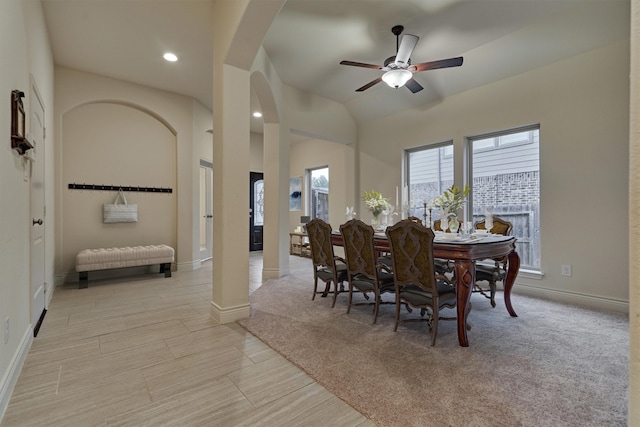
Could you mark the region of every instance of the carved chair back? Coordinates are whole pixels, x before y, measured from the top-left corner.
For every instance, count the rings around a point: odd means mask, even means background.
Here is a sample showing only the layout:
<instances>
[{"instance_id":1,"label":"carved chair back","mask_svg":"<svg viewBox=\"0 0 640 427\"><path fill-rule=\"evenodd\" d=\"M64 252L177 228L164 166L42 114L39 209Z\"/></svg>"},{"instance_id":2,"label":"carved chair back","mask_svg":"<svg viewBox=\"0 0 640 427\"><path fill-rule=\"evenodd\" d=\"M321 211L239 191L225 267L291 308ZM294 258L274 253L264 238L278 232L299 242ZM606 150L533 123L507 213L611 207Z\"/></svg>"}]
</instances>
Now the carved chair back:
<instances>
[{"instance_id":1,"label":"carved chair back","mask_svg":"<svg viewBox=\"0 0 640 427\"><path fill-rule=\"evenodd\" d=\"M322 219L316 218L306 224L307 234L310 242L311 256L314 267L324 267L335 268L335 259L331 237L332 227Z\"/></svg>"},{"instance_id":2,"label":"carved chair back","mask_svg":"<svg viewBox=\"0 0 640 427\"><path fill-rule=\"evenodd\" d=\"M363 274L370 279L376 279L377 273L374 245L374 228L357 219L353 219L340 226L340 231L343 237L344 243L345 258L349 275Z\"/></svg>"},{"instance_id":3,"label":"carved chair back","mask_svg":"<svg viewBox=\"0 0 640 427\"><path fill-rule=\"evenodd\" d=\"M390 227L386 231L391 249L395 284L397 293L402 286L415 285L437 296L433 249L434 231L410 220L403 220Z\"/></svg>"}]
</instances>

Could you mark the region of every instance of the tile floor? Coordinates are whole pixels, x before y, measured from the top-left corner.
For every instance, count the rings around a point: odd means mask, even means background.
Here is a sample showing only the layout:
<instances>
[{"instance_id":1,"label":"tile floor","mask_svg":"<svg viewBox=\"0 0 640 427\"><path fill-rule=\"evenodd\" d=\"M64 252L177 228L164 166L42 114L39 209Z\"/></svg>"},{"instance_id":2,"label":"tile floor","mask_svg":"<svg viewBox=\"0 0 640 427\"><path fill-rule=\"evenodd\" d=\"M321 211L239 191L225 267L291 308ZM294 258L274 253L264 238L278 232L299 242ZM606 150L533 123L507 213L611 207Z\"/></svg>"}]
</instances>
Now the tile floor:
<instances>
[{"instance_id":1,"label":"tile floor","mask_svg":"<svg viewBox=\"0 0 640 427\"><path fill-rule=\"evenodd\" d=\"M210 317L212 262L206 262L201 270L174 272L172 279L153 274L90 282L88 289L78 289L76 284L63 285L56 290L38 337L35 338L4 417L1 426L320 426L374 426L372 422L328 391L236 323L221 325ZM250 256L250 293L261 285L262 254L258 252ZM311 268L310 260L291 256L290 269Z\"/></svg>"}]
</instances>

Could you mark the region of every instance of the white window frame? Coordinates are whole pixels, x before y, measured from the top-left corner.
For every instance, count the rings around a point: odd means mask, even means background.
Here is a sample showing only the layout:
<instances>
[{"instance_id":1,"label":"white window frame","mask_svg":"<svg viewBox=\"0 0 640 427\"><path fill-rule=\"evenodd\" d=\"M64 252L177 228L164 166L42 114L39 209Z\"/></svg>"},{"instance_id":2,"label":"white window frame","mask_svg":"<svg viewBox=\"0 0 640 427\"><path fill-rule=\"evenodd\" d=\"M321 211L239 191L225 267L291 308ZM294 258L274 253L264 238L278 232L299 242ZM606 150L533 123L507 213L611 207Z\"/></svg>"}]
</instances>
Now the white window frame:
<instances>
[{"instance_id":1,"label":"white window frame","mask_svg":"<svg viewBox=\"0 0 640 427\"><path fill-rule=\"evenodd\" d=\"M471 189L468 202L465 208L465 213L467 218L473 218L474 194L473 177L473 158L474 154L483 153L490 151L514 147L520 145L532 144L534 141L533 135L536 130L540 134L540 124L534 124L521 127L472 136L465 137L465 162L466 166L464 179ZM539 241L541 233L540 226L540 194L541 188L538 186L538 193L539 197L538 204L538 218L535 218L537 230L537 254L533 256L537 259L538 265L534 266L523 264L523 267L532 271L537 272L541 271L541 257ZM527 140L513 142L500 145L500 139L503 136L520 132L528 132L528 136ZM493 137L495 141L495 148L484 148L476 150L473 149L473 142L480 140L491 139ZM540 174L539 161L540 150L538 148L538 174ZM500 212L495 213L500 217Z\"/></svg>"},{"instance_id":2,"label":"white window frame","mask_svg":"<svg viewBox=\"0 0 640 427\"><path fill-rule=\"evenodd\" d=\"M404 173L404 181L403 185L407 185L409 189L411 189L410 168L410 158L411 154L423 151L432 150L443 149L442 156L441 158L445 160L453 158L453 140L449 140L440 142L427 144L420 146L407 149L404 150L404 163L403 167ZM414 197L414 192L410 190L409 193L409 205L411 215L422 217L424 214L423 199ZM452 162L451 181L454 182L455 178L455 162ZM439 218L439 213L431 211L434 219ZM442 181L442 175L440 170L438 174L440 184ZM430 197L427 201L429 205L430 205L434 197ZM440 194L447 188L441 188L439 194ZM451 154L448 153L450 147Z\"/></svg>"}]
</instances>

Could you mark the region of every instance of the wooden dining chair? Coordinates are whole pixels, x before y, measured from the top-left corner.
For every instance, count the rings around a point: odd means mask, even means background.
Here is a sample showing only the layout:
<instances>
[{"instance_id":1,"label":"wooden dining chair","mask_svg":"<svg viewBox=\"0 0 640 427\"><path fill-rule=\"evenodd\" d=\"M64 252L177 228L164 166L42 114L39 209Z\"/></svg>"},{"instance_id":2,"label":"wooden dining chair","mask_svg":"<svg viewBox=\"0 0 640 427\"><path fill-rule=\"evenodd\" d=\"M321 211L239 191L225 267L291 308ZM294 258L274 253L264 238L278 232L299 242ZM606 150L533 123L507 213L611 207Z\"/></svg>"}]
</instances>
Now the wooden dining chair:
<instances>
[{"instance_id":1,"label":"wooden dining chair","mask_svg":"<svg viewBox=\"0 0 640 427\"><path fill-rule=\"evenodd\" d=\"M326 297L330 291L331 284L332 282L334 287L332 307L334 307L336 302L337 296L343 289L343 284L347 279L347 268L344 259L335 255L331 238L332 227L323 220L316 218L307 223L306 226L309 242L314 275L314 289L312 300L315 299L316 294L322 294L322 297ZM318 279L325 283L325 289L322 291L318 291Z\"/></svg>"},{"instance_id":2,"label":"wooden dining chair","mask_svg":"<svg viewBox=\"0 0 640 427\"><path fill-rule=\"evenodd\" d=\"M397 331L399 323L407 322L424 321L428 322L432 346L435 345L439 320L456 320L456 317L440 317L440 310L446 308L456 308L456 291L454 286L447 280L446 276L436 274L433 252L434 231L409 220L403 220L386 230L391 250L395 286L396 306L396 321L394 331ZM412 307L421 309L421 318L412 317L400 319L400 308L402 304L407 304ZM425 319L424 314L429 314Z\"/></svg>"},{"instance_id":3,"label":"wooden dining chair","mask_svg":"<svg viewBox=\"0 0 640 427\"><path fill-rule=\"evenodd\" d=\"M435 258L436 271L441 274L450 273L454 273L454 265L451 261L446 259ZM441 220L433 220L433 231L443 231L441 228ZM447 231L451 231L448 229L447 227Z\"/></svg>"},{"instance_id":4,"label":"wooden dining chair","mask_svg":"<svg viewBox=\"0 0 640 427\"><path fill-rule=\"evenodd\" d=\"M380 299L382 294L395 292L393 276L386 265L377 261L374 246L374 228L358 219L352 219L341 225L340 230L344 244L345 260L347 267L347 276L349 288L349 301L347 313L349 313L352 306L368 305L373 306L374 316L373 323L376 324L380 303L394 303L392 302L384 302ZM374 301L353 303L353 292L361 292L367 301L372 293Z\"/></svg>"},{"instance_id":5,"label":"wooden dining chair","mask_svg":"<svg viewBox=\"0 0 640 427\"><path fill-rule=\"evenodd\" d=\"M476 264L476 280L473 288L473 292L478 292L490 300L492 307L496 307L495 297L498 281L503 281L506 275L507 257L504 257L492 259L493 265ZM507 236L511 234L513 227L512 223L495 216L493 218L493 226L489 233L503 235ZM474 227L481 230L485 230L485 220L475 222ZM488 296L487 290L478 285L478 281L486 281L489 285Z\"/></svg>"},{"instance_id":6,"label":"wooden dining chair","mask_svg":"<svg viewBox=\"0 0 640 427\"><path fill-rule=\"evenodd\" d=\"M378 262L385 264L390 270L392 268L391 261L391 257L390 253L384 253L386 254L382 255L378 258ZM409 216L407 219L421 225L424 225L422 220L418 217L414 216ZM443 259L443 264L446 265L447 261Z\"/></svg>"},{"instance_id":7,"label":"wooden dining chair","mask_svg":"<svg viewBox=\"0 0 640 427\"><path fill-rule=\"evenodd\" d=\"M414 222L418 223L422 225L424 225L422 219L418 218L420 217L413 216L409 216L407 219Z\"/></svg>"}]
</instances>

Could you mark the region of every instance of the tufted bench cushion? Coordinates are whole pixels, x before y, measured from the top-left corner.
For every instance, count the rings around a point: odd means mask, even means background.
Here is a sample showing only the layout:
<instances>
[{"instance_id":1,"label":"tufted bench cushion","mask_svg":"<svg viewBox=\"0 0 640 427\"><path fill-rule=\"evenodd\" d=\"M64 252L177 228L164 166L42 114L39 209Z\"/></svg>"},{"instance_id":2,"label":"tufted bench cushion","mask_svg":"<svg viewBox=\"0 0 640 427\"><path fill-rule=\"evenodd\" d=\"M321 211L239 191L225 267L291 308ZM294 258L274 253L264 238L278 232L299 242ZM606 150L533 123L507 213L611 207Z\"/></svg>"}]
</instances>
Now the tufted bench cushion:
<instances>
[{"instance_id":1,"label":"tufted bench cushion","mask_svg":"<svg viewBox=\"0 0 640 427\"><path fill-rule=\"evenodd\" d=\"M160 273L164 273L166 277L171 277L171 263L174 262L174 249L167 245L149 245L147 246L141 246L114 248L84 249L78 253L76 259L76 271L80 273L80 288L86 288L88 285L88 272L91 271L160 264Z\"/></svg>"}]
</instances>

